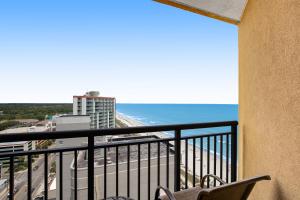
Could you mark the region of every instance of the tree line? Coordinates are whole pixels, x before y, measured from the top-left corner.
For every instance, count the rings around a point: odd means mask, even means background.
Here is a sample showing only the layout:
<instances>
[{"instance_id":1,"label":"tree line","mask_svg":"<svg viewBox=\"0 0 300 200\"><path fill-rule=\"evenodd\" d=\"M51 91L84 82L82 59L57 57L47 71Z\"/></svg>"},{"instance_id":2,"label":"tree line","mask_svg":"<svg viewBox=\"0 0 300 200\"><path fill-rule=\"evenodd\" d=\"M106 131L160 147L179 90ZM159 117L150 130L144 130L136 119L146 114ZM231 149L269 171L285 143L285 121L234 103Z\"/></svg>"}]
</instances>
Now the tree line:
<instances>
[{"instance_id":1,"label":"tree line","mask_svg":"<svg viewBox=\"0 0 300 200\"><path fill-rule=\"evenodd\" d=\"M61 104L0 104L0 111L2 111L0 115L0 121L6 120L25 119L36 119L41 120L45 119L46 114L47 115L54 115L60 113L71 113L72 111L72 104L68 104L65 103Z\"/></svg>"}]
</instances>

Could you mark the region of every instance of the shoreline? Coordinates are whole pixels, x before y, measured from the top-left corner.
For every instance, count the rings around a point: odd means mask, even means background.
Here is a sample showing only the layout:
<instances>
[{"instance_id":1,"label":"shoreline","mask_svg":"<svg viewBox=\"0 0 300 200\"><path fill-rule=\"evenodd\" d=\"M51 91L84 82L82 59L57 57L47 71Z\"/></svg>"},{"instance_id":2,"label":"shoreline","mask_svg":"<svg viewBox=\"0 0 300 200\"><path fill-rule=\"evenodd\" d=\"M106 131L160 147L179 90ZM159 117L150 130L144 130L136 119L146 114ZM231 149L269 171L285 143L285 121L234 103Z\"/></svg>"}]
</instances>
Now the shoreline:
<instances>
[{"instance_id":1,"label":"shoreline","mask_svg":"<svg viewBox=\"0 0 300 200\"><path fill-rule=\"evenodd\" d=\"M208 154L210 159L209 158L210 163L209 168L209 173L214 173L214 154L210 151L209 155L207 150L203 149L202 152L203 158L202 169L202 173L203 175L207 174L207 168ZM145 124L137 120L131 118L123 114L117 113L116 116L117 120L118 120L123 124L128 127L143 126L145 126ZM196 145L195 152L195 168L196 178L201 176L200 175L200 159L201 161L200 156L201 152L200 148ZM193 145L189 143L188 144L188 172L191 176L193 173ZM185 143L183 140L181 143L181 166L182 170L185 170ZM218 176L220 176L221 158L218 154L216 157L216 171ZM151 132L151 135L154 135L160 138L168 138L171 137L167 134L163 132ZM222 169L223 179L226 178L226 159L222 159L223 164ZM228 167L229 173L228 171L229 176L228 178L230 181L230 158L229 161L229 169ZM149 133L144 133L140 135L149 135ZM189 180L189 185L192 184L192 180Z\"/></svg>"},{"instance_id":2,"label":"shoreline","mask_svg":"<svg viewBox=\"0 0 300 200\"><path fill-rule=\"evenodd\" d=\"M129 117L123 114L117 113L116 112L116 116L117 120L118 120L123 124L128 127L145 126L146 126L145 124L139 121ZM160 138L169 138L168 134L167 134L163 132L151 132L151 134L156 136ZM150 131L149 133L141 133L141 135L149 135Z\"/></svg>"}]
</instances>

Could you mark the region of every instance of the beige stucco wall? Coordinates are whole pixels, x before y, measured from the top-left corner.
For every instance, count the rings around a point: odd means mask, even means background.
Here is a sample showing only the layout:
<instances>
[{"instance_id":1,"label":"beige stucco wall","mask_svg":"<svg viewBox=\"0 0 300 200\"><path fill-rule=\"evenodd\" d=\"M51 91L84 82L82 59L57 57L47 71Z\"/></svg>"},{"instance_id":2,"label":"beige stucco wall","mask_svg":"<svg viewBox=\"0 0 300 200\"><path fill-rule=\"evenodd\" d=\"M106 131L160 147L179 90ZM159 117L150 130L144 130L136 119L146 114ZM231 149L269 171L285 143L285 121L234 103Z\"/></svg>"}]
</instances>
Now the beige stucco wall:
<instances>
[{"instance_id":1,"label":"beige stucco wall","mask_svg":"<svg viewBox=\"0 0 300 200\"><path fill-rule=\"evenodd\" d=\"M242 178L264 174L270 174L272 178L271 182L261 182L256 186L250 199L265 200L271 200L278 199L291 200L300 199L300 37L300 0L249 0L239 27L239 135L240 133L239 142L239 177Z\"/></svg>"}]
</instances>

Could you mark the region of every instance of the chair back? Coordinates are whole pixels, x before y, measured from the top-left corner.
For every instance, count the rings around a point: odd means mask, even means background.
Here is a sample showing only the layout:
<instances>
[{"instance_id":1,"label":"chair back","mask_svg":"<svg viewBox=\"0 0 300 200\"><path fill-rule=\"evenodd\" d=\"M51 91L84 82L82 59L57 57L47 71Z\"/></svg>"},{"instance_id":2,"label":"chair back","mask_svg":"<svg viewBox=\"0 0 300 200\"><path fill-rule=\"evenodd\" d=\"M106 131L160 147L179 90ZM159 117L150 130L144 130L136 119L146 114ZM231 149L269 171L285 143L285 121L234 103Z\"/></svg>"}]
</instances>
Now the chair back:
<instances>
[{"instance_id":1,"label":"chair back","mask_svg":"<svg viewBox=\"0 0 300 200\"><path fill-rule=\"evenodd\" d=\"M255 177L253 178L240 181L222 185L218 187L203 189L199 192L198 196L198 200L246 200L251 192L256 183L256 182L264 180L271 180L271 176L258 176L260 177Z\"/></svg>"}]
</instances>

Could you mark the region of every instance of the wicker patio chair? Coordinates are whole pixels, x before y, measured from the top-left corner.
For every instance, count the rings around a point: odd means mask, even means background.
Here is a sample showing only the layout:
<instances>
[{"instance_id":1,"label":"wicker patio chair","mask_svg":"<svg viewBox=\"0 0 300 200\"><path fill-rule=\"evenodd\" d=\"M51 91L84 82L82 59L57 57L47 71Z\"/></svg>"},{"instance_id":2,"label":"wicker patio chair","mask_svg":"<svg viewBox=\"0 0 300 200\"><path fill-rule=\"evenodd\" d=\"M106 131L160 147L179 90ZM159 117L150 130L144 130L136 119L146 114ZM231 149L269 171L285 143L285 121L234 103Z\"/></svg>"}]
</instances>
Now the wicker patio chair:
<instances>
[{"instance_id":1,"label":"wicker patio chair","mask_svg":"<svg viewBox=\"0 0 300 200\"><path fill-rule=\"evenodd\" d=\"M267 175L265 176L259 176L244 180L231 183L226 183L218 177L212 174L208 174L203 177L200 184L200 187L196 187L179 191L172 193L166 188L158 187L155 193L155 200L246 200L249 196L253 188L258 181L267 180L271 180L271 177ZM204 183L209 176L220 182L220 186L215 187L211 188L204 188ZM162 191L166 194L160 195L160 191Z\"/></svg>"}]
</instances>

